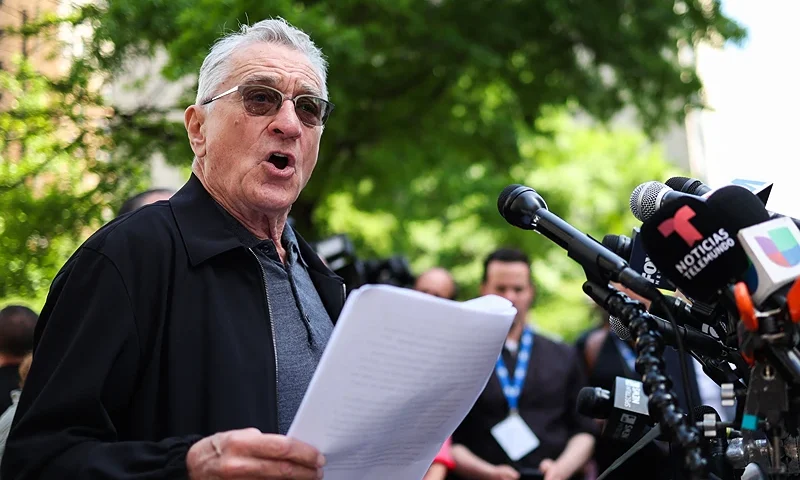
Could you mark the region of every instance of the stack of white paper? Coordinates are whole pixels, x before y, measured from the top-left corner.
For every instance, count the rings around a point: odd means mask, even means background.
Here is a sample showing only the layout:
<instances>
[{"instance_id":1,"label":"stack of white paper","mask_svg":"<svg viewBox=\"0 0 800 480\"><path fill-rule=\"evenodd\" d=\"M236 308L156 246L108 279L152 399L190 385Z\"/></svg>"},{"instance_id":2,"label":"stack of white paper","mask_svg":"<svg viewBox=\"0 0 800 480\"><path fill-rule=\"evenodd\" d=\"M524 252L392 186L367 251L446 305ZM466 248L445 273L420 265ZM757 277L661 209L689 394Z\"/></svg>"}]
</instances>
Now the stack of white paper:
<instances>
[{"instance_id":1,"label":"stack of white paper","mask_svg":"<svg viewBox=\"0 0 800 480\"><path fill-rule=\"evenodd\" d=\"M464 418L488 382L516 311L510 302L498 296L487 296L462 303L441 299L407 289L382 285L364 287L354 292L348 299L288 434L317 448L326 456L325 480L413 480L422 478L442 444Z\"/></svg>"}]
</instances>

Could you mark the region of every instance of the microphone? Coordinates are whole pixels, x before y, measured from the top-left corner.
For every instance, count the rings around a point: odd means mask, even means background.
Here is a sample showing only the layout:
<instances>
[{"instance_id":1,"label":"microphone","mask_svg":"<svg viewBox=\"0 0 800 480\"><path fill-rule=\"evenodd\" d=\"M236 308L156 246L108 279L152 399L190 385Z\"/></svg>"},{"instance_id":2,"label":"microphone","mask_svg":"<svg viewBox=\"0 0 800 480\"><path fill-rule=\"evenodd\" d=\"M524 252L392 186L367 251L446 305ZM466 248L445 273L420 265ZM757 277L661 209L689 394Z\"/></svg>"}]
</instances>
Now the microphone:
<instances>
[{"instance_id":1,"label":"microphone","mask_svg":"<svg viewBox=\"0 0 800 480\"><path fill-rule=\"evenodd\" d=\"M648 413L648 397L644 392L642 382L622 377L616 377L613 392L597 387L585 387L580 390L577 399L577 409L580 414L593 418L607 420L602 432L603 437L614 441L633 442L639 439L653 422Z\"/></svg>"},{"instance_id":2,"label":"microphone","mask_svg":"<svg viewBox=\"0 0 800 480\"><path fill-rule=\"evenodd\" d=\"M681 177L672 177L665 182L667 186L678 192L686 193L691 195L702 196L712 191L712 189L701 181L695 178Z\"/></svg>"},{"instance_id":3,"label":"microphone","mask_svg":"<svg viewBox=\"0 0 800 480\"><path fill-rule=\"evenodd\" d=\"M757 304L762 304L771 295L800 276L800 230L792 219L787 217L780 217L740 230L737 236L753 265L756 275L750 277L753 281L748 284L753 300Z\"/></svg>"},{"instance_id":4,"label":"microphone","mask_svg":"<svg viewBox=\"0 0 800 480\"><path fill-rule=\"evenodd\" d=\"M664 204L683 197L692 196L682 192L678 192L663 183L655 181L650 181L639 185L633 191L630 197L630 209L635 218L643 222L653 216L657 210L661 208Z\"/></svg>"},{"instance_id":5,"label":"microphone","mask_svg":"<svg viewBox=\"0 0 800 480\"><path fill-rule=\"evenodd\" d=\"M709 335L700 332L692 328L679 325L675 328L671 323L653 315L649 315L651 323L660 334L667 345L673 346L677 346L677 337L679 337L687 349L702 353L705 355L716 358L727 352L725 346L720 341ZM609 316L610 329L622 340L626 341L630 339L631 335L628 327L623 324L617 317Z\"/></svg>"},{"instance_id":6,"label":"microphone","mask_svg":"<svg viewBox=\"0 0 800 480\"><path fill-rule=\"evenodd\" d=\"M768 219L768 215L761 201L745 188L731 185L718 189L706 199L690 196L680 197L666 204L642 225L640 234L645 248L656 266L682 291L692 298L701 301L708 301L722 288L732 281L742 277L750 265L747 256L735 236L741 228L760 223Z\"/></svg>"},{"instance_id":7,"label":"microphone","mask_svg":"<svg viewBox=\"0 0 800 480\"><path fill-rule=\"evenodd\" d=\"M630 261L632 250L632 239L624 235L607 234L603 237L602 244L604 246L610 251L616 254L626 261Z\"/></svg>"},{"instance_id":8,"label":"microphone","mask_svg":"<svg viewBox=\"0 0 800 480\"><path fill-rule=\"evenodd\" d=\"M679 192L685 193L698 196L705 196L714 191L713 189L697 179L684 177L673 177L665 182L667 186ZM746 188L760 199L764 205L766 205L774 183L769 183L761 181L745 179L735 179L730 182L730 185L737 185Z\"/></svg>"},{"instance_id":9,"label":"microphone","mask_svg":"<svg viewBox=\"0 0 800 480\"><path fill-rule=\"evenodd\" d=\"M655 301L661 298L660 292L649 282L631 268L626 261L610 251L599 242L578 230L548 210L545 201L534 189L520 185L508 185L498 197L498 210L508 223L523 229L536 231L567 250L568 256L580 264L589 276L606 281L617 281L643 297Z\"/></svg>"},{"instance_id":10,"label":"microphone","mask_svg":"<svg viewBox=\"0 0 800 480\"><path fill-rule=\"evenodd\" d=\"M638 235L638 229L634 227L633 234L633 238L622 235L609 234L604 236L602 243L607 249L629 262L631 268L660 289L675 291L675 286L662 274L651 260L645 251L641 241Z\"/></svg>"},{"instance_id":11,"label":"microphone","mask_svg":"<svg viewBox=\"0 0 800 480\"><path fill-rule=\"evenodd\" d=\"M721 313L718 305L714 305L704 304L700 302L694 302L690 304L677 297L669 295L664 296L665 301L653 303L649 308L649 312L654 316L664 319L668 317L666 310L673 315L678 325L688 326L704 334L708 334L714 338L719 339L727 333L727 331L724 321L720 321L720 316L724 315L724 309ZM720 329L719 333L716 329Z\"/></svg>"}]
</instances>

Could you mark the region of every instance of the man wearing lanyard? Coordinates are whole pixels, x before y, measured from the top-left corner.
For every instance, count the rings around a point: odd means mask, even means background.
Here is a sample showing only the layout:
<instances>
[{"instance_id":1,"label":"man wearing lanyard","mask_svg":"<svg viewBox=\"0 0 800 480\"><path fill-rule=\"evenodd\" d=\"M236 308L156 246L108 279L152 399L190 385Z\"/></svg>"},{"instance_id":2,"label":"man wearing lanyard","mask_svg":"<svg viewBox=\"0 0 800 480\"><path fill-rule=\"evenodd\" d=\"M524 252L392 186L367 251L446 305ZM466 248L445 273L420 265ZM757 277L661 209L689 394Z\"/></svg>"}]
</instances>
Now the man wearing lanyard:
<instances>
[{"instance_id":1,"label":"man wearing lanyard","mask_svg":"<svg viewBox=\"0 0 800 480\"><path fill-rule=\"evenodd\" d=\"M533 302L534 290L528 256L518 250L500 249L489 255L484 263L484 273L481 294L496 294L511 300L518 312L508 335L505 347L497 362L496 369L476 403L453 435L453 454L457 468L448 479L525 480L529 479L562 480L581 478L581 469L592 454L596 427L592 420L576 413L577 394L587 381L574 348L534 333L527 323L527 314Z\"/></svg>"}]
</instances>

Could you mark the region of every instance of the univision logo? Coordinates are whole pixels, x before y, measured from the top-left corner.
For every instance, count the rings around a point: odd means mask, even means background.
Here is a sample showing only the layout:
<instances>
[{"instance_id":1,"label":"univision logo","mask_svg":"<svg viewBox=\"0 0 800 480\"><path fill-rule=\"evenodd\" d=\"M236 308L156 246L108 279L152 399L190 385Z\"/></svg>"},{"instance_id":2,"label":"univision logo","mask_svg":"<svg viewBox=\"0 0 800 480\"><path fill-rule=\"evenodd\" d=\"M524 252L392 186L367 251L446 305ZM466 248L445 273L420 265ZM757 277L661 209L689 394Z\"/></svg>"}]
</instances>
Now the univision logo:
<instances>
[{"instance_id":1,"label":"univision logo","mask_svg":"<svg viewBox=\"0 0 800 480\"><path fill-rule=\"evenodd\" d=\"M792 231L787 227L780 227L768 231L766 236L756 236L755 238L759 246L762 250L773 263L783 267L791 267L800 264L800 246L795 238Z\"/></svg>"}]
</instances>

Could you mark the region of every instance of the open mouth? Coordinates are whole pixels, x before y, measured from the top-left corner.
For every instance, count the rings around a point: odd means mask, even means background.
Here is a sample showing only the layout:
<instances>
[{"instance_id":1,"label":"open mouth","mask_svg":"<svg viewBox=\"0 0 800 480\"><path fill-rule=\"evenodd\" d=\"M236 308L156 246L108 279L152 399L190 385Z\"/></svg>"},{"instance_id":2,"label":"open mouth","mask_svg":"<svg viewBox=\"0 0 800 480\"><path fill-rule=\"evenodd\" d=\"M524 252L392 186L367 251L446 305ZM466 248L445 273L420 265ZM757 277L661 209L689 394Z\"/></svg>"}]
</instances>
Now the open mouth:
<instances>
[{"instance_id":1,"label":"open mouth","mask_svg":"<svg viewBox=\"0 0 800 480\"><path fill-rule=\"evenodd\" d=\"M289 158L284 155L276 153L271 155L267 161L277 167L279 170L283 170L288 166L289 162Z\"/></svg>"}]
</instances>

